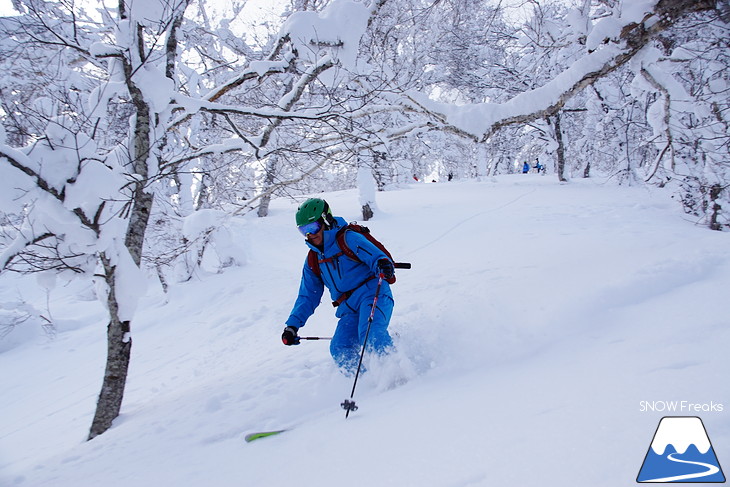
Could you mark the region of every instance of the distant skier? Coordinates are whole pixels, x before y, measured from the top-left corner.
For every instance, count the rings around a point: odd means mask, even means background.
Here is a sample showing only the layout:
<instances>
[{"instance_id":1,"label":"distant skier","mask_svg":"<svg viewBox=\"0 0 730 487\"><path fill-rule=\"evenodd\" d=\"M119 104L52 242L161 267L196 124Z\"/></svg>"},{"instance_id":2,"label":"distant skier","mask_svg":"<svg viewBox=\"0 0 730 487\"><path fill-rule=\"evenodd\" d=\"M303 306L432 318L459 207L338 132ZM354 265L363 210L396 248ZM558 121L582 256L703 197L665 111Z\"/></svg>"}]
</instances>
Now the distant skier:
<instances>
[{"instance_id":1,"label":"distant skier","mask_svg":"<svg viewBox=\"0 0 730 487\"><path fill-rule=\"evenodd\" d=\"M529 173L530 169L530 165L525 161L523 164L522 173L525 174Z\"/></svg>"},{"instance_id":2,"label":"distant skier","mask_svg":"<svg viewBox=\"0 0 730 487\"><path fill-rule=\"evenodd\" d=\"M380 354L387 354L394 346L387 330L394 305L393 297L387 280L394 281L394 263L384 252L359 232L348 230L344 231L345 244L354 253L358 260L346 256L337 241L337 233L348 225L342 217L334 217L326 201L318 198L310 198L300 205L296 214L296 223L308 247L314 251L317 258L314 266L309 254L303 268L299 293L282 334L282 342L286 345L297 345L300 341L298 332L319 305L325 286L330 291L339 321L330 344L330 352L336 363L348 374L355 374L365 336L378 282L377 275L383 274L375 311L367 340L367 350Z\"/></svg>"}]
</instances>

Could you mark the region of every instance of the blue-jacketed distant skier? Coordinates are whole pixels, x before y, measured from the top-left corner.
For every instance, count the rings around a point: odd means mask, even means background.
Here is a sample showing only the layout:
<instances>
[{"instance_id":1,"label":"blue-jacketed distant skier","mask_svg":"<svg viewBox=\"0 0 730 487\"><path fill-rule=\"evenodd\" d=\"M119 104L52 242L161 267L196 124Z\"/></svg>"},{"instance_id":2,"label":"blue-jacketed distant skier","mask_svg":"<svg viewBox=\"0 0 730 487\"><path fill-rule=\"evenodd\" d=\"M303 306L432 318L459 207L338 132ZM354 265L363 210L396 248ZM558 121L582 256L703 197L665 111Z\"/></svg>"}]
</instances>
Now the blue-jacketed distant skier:
<instances>
[{"instance_id":1,"label":"blue-jacketed distant skier","mask_svg":"<svg viewBox=\"0 0 730 487\"><path fill-rule=\"evenodd\" d=\"M318 198L310 198L300 205L296 214L296 223L308 247L316 253L317 261L314 267L309 255L304 264L298 296L288 319L281 339L285 345L296 345L300 342L298 332L319 305L325 287L329 290L339 320L330 345L330 352L336 363L346 374L354 374L366 333L378 282L377 276L382 273L383 277L367 341L367 351L382 354L388 353L393 345L388 329L394 303L390 287L387 281L394 279L394 266L392 260L379 248L360 233L348 230L344 232L345 244L356 256L358 260L346 256L337 241L337 233L348 225L342 217L334 217L326 201Z\"/></svg>"}]
</instances>

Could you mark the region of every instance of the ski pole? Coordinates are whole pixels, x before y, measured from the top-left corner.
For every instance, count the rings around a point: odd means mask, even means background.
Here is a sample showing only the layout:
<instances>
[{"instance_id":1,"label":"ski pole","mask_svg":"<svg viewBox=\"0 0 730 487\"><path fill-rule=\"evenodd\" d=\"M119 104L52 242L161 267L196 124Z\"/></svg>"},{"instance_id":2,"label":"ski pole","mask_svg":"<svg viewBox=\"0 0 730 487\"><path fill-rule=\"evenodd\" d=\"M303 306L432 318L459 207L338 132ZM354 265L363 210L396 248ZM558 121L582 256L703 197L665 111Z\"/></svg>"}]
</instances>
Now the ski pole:
<instances>
[{"instance_id":1,"label":"ski pole","mask_svg":"<svg viewBox=\"0 0 730 487\"><path fill-rule=\"evenodd\" d=\"M330 340L333 338L331 337L319 337L315 336L309 337L305 337L299 336L301 337L297 337L301 340Z\"/></svg>"},{"instance_id":2,"label":"ski pole","mask_svg":"<svg viewBox=\"0 0 730 487\"><path fill-rule=\"evenodd\" d=\"M346 418L348 418L350 412L357 410L357 406L353 400L354 394L362 364L365 351L369 334L375 311L381 286L384 276L381 272L378 277L378 281L370 315L368 319L368 323L364 340L351 393L350 398L345 400L341 403L341 407L346 410Z\"/></svg>"}]
</instances>

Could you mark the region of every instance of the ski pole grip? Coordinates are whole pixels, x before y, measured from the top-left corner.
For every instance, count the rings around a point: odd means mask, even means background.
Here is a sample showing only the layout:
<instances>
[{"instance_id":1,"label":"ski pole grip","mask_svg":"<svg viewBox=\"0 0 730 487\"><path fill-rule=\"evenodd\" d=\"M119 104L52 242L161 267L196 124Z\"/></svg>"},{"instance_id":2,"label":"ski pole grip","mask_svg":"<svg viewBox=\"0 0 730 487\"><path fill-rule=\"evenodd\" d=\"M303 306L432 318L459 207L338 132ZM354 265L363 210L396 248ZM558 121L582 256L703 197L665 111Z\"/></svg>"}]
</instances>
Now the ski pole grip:
<instances>
[{"instance_id":1,"label":"ski pole grip","mask_svg":"<svg viewBox=\"0 0 730 487\"><path fill-rule=\"evenodd\" d=\"M411 269L411 263L396 262L395 264L394 262L394 268L405 269Z\"/></svg>"}]
</instances>

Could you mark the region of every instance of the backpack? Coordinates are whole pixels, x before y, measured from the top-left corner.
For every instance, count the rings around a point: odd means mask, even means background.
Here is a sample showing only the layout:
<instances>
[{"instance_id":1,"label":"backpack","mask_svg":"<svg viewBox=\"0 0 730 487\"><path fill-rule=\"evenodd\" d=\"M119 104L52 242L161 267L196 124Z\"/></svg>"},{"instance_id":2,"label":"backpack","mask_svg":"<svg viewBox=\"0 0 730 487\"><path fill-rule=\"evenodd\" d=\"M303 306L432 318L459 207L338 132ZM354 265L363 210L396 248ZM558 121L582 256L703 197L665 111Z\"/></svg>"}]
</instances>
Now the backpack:
<instances>
[{"instance_id":1,"label":"backpack","mask_svg":"<svg viewBox=\"0 0 730 487\"><path fill-rule=\"evenodd\" d=\"M336 242L341 251L337 254L331 257L319 260L317 253L310 248L307 258L308 265L315 275L321 278L321 274L320 263L329 262L339 257L344 254L351 259L361 263L361 261L353 251L348 246L345 239L345 235L346 231L353 231L365 236L368 240L385 253L392 262L394 261L390 253L381 242L378 241L370 232L369 228L355 223L350 223L337 232L336 237ZM393 276L392 278L385 280L390 284L395 283L397 277Z\"/></svg>"}]
</instances>

